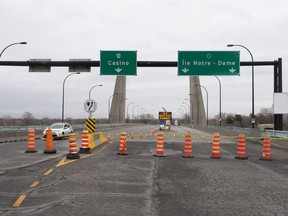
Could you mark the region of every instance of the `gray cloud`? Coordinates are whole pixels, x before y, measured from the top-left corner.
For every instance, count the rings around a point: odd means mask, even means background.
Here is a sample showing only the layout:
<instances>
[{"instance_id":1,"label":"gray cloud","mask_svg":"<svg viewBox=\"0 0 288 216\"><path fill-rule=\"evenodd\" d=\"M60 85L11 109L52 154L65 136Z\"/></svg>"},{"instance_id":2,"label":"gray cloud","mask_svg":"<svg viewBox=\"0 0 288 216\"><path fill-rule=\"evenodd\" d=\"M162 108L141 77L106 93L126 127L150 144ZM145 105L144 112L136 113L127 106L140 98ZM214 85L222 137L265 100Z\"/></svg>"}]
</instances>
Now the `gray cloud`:
<instances>
[{"instance_id":1,"label":"gray cloud","mask_svg":"<svg viewBox=\"0 0 288 216\"><path fill-rule=\"evenodd\" d=\"M256 61L265 60L271 61L283 57L283 91L288 91L285 83L287 79L286 66L288 62L287 49L287 14L288 4L284 1L0 1L1 38L0 50L12 42L27 41L28 45L11 47L4 52L1 60L21 60L25 61L31 58L50 58L54 60L67 60L75 58L89 58L93 60L100 60L100 50L137 50L138 60L158 60L177 61L177 50L241 50L241 61L250 61L250 57L247 51L236 48L227 48L225 44L232 43L243 44L249 48L253 54ZM61 117L62 84L64 79L68 74L68 68L52 68L52 73L28 73L28 67L0 67L0 86L1 90L0 99L0 115L21 116L23 112L29 111L36 117ZM138 77L127 77L127 91L128 103L134 101L156 117L158 111L165 107L179 116L178 108L187 97L189 85L187 77L177 77L177 68L138 68ZM92 68L92 72L70 77L66 80L65 91L65 116L84 118L88 117L83 108L83 103L88 97L89 89L97 83L105 86L93 89L93 97L98 103L98 108L95 113L95 117L107 117L109 95L113 94L115 77L99 76L99 68ZM251 113L251 67L241 67L241 77L220 77L222 84L222 111L236 113L247 114ZM255 111L259 112L261 107L271 106L273 102L273 67L255 67ZM218 81L213 77L200 77L201 84L209 90L209 116L215 116L219 112L218 93ZM205 92L203 92L204 102L206 103Z\"/></svg>"}]
</instances>

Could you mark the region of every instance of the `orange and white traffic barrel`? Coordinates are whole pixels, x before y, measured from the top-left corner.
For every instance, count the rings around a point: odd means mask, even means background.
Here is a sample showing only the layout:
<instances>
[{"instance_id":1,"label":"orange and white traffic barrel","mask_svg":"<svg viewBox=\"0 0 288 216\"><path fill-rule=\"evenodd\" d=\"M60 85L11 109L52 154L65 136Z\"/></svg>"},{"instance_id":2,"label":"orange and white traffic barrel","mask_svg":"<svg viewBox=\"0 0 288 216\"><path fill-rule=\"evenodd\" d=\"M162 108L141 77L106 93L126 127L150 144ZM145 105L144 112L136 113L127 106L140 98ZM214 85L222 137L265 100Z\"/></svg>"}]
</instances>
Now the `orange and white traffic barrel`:
<instances>
[{"instance_id":1,"label":"orange and white traffic barrel","mask_svg":"<svg viewBox=\"0 0 288 216\"><path fill-rule=\"evenodd\" d=\"M89 133L87 129L84 129L82 133L82 141L81 146L79 152L81 154L91 154L91 150L89 146L89 136L88 132Z\"/></svg>"},{"instance_id":2,"label":"orange and white traffic barrel","mask_svg":"<svg viewBox=\"0 0 288 216\"><path fill-rule=\"evenodd\" d=\"M186 132L185 136L184 145L184 149L183 156L181 157L188 158L193 158L192 153L192 136L190 132Z\"/></svg>"},{"instance_id":3,"label":"orange and white traffic barrel","mask_svg":"<svg viewBox=\"0 0 288 216\"><path fill-rule=\"evenodd\" d=\"M35 129L33 128L28 128L28 136L27 151L26 149L25 153L36 153L37 151L35 147Z\"/></svg>"},{"instance_id":4,"label":"orange and white traffic barrel","mask_svg":"<svg viewBox=\"0 0 288 216\"><path fill-rule=\"evenodd\" d=\"M213 135L212 150L212 154L211 158L216 159L218 159L222 158L220 156L220 136L219 132L214 132Z\"/></svg>"},{"instance_id":5,"label":"orange and white traffic barrel","mask_svg":"<svg viewBox=\"0 0 288 216\"><path fill-rule=\"evenodd\" d=\"M164 134L165 133L161 132L157 134L157 138L156 151L154 155L155 156L162 157L166 157L166 155L164 153Z\"/></svg>"},{"instance_id":6,"label":"orange and white traffic barrel","mask_svg":"<svg viewBox=\"0 0 288 216\"><path fill-rule=\"evenodd\" d=\"M271 161L271 145L270 140L271 140L269 135L265 134L263 138L263 143L262 154L262 158L261 156L260 160L267 160Z\"/></svg>"},{"instance_id":7,"label":"orange and white traffic barrel","mask_svg":"<svg viewBox=\"0 0 288 216\"><path fill-rule=\"evenodd\" d=\"M127 134L126 132L122 132L120 133L120 137L119 152L118 151L117 155L128 155L127 150Z\"/></svg>"},{"instance_id":8,"label":"orange and white traffic barrel","mask_svg":"<svg viewBox=\"0 0 288 216\"><path fill-rule=\"evenodd\" d=\"M246 157L246 147L245 138L245 134L241 133L240 133L238 137L238 152L236 157L234 158L237 159L248 159L248 157Z\"/></svg>"},{"instance_id":9,"label":"orange and white traffic barrel","mask_svg":"<svg viewBox=\"0 0 288 216\"><path fill-rule=\"evenodd\" d=\"M54 148L53 143L52 129L50 128L49 127L46 131L46 149L44 150L44 154L53 154L57 152Z\"/></svg>"},{"instance_id":10,"label":"orange and white traffic barrel","mask_svg":"<svg viewBox=\"0 0 288 216\"><path fill-rule=\"evenodd\" d=\"M110 133L109 132L107 136L107 140L110 144L111 140L112 142L111 138Z\"/></svg>"},{"instance_id":11,"label":"orange and white traffic barrel","mask_svg":"<svg viewBox=\"0 0 288 216\"><path fill-rule=\"evenodd\" d=\"M66 159L79 159L80 157L79 153L77 151L76 135L75 133L71 133L70 135L69 133L69 154L67 154Z\"/></svg>"}]
</instances>

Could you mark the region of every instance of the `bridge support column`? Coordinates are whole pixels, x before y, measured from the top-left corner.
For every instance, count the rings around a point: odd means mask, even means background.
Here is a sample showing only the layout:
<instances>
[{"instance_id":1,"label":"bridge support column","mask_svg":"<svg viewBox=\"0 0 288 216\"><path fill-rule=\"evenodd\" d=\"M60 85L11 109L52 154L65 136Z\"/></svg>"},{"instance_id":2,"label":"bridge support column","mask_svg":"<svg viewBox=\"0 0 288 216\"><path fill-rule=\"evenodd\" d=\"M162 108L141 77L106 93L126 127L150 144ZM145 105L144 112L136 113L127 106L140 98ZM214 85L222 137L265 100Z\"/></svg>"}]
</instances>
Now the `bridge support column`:
<instances>
[{"instance_id":1,"label":"bridge support column","mask_svg":"<svg viewBox=\"0 0 288 216\"><path fill-rule=\"evenodd\" d=\"M189 92L190 98L190 113L192 113L192 116L193 124L199 125L206 125L206 118L203 100L200 83L199 77L197 76L191 76L189 77L190 85L190 94Z\"/></svg>"},{"instance_id":2,"label":"bridge support column","mask_svg":"<svg viewBox=\"0 0 288 216\"><path fill-rule=\"evenodd\" d=\"M110 123L125 123L125 117L126 91L126 76L117 76L116 79L114 90L114 91L111 108L110 111Z\"/></svg>"}]
</instances>

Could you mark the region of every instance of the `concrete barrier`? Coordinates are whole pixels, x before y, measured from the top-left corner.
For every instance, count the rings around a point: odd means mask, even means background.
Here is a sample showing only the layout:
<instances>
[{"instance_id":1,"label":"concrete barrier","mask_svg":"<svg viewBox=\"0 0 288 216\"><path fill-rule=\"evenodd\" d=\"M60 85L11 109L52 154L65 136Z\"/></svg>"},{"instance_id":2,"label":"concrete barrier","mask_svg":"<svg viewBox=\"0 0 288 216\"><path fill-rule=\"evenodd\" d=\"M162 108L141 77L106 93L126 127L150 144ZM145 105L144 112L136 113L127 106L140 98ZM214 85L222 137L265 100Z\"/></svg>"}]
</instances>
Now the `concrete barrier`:
<instances>
[{"instance_id":1,"label":"concrete barrier","mask_svg":"<svg viewBox=\"0 0 288 216\"><path fill-rule=\"evenodd\" d=\"M96 133L91 133L87 136L89 136L89 147L91 150L107 142L109 140L105 137L104 136L102 132L94 132Z\"/></svg>"}]
</instances>

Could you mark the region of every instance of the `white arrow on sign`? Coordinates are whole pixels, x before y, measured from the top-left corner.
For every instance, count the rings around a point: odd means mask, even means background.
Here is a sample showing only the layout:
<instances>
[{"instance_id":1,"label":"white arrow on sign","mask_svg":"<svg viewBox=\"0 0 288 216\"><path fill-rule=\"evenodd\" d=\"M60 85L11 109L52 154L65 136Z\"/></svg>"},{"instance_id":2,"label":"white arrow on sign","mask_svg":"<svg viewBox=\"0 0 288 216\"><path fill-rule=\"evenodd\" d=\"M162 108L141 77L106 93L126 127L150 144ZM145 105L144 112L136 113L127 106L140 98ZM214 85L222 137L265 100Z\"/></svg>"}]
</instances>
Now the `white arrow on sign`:
<instances>
[{"instance_id":1,"label":"white arrow on sign","mask_svg":"<svg viewBox=\"0 0 288 216\"><path fill-rule=\"evenodd\" d=\"M123 70L121 69L120 69L119 67L114 70L119 73Z\"/></svg>"},{"instance_id":2,"label":"white arrow on sign","mask_svg":"<svg viewBox=\"0 0 288 216\"><path fill-rule=\"evenodd\" d=\"M237 69L231 68L228 70L232 73L234 73L236 70Z\"/></svg>"},{"instance_id":3,"label":"white arrow on sign","mask_svg":"<svg viewBox=\"0 0 288 216\"><path fill-rule=\"evenodd\" d=\"M181 70L185 73L186 73L190 70L186 68L185 68Z\"/></svg>"}]
</instances>

